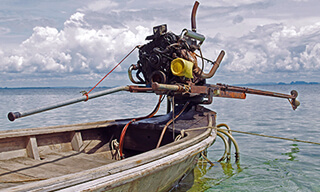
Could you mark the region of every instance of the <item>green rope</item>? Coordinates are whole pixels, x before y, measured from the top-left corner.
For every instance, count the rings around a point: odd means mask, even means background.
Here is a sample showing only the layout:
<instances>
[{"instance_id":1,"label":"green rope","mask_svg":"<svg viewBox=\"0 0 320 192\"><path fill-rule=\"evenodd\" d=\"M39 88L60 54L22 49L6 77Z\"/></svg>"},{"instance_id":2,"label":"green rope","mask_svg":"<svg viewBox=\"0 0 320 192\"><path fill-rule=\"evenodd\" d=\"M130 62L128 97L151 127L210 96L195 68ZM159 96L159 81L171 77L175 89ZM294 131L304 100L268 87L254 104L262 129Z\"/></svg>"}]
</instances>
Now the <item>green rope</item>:
<instances>
[{"instance_id":1,"label":"green rope","mask_svg":"<svg viewBox=\"0 0 320 192\"><path fill-rule=\"evenodd\" d=\"M201 153L202 157L212 166L214 166L214 162L213 164L203 153L202 151Z\"/></svg>"},{"instance_id":2,"label":"green rope","mask_svg":"<svg viewBox=\"0 0 320 192\"><path fill-rule=\"evenodd\" d=\"M273 136L266 135L254 133L241 131L234 130L230 130L230 131L240 133L252 135L258 136L271 138L278 139L287 140L291 141L300 142L312 144L320 145L320 143L308 141L301 140L297 139L293 139L281 137ZM224 128L223 130L225 130Z\"/></svg>"}]
</instances>

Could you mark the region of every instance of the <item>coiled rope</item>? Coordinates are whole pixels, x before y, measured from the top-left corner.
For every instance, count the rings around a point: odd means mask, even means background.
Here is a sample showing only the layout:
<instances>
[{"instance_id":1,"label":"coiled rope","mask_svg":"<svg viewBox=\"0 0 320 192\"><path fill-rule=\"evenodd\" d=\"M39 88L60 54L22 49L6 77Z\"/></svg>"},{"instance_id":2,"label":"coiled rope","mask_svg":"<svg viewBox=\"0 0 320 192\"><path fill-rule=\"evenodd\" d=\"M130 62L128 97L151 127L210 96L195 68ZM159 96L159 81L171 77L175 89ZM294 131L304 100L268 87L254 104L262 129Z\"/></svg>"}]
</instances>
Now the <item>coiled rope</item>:
<instances>
[{"instance_id":1,"label":"coiled rope","mask_svg":"<svg viewBox=\"0 0 320 192\"><path fill-rule=\"evenodd\" d=\"M240 154L238 145L231 133L232 132L233 132L252 135L270 138L300 142L304 143L320 145L320 143L308 141L303 140L286 138L282 137L272 136L261 134L254 133L241 131L235 130L231 130L228 125L224 124L220 124L215 127L213 127L210 123L209 125L205 127L201 127L184 130L184 129L180 131L182 133L176 137L175 141L177 141L181 139L185 136L185 132L192 131L194 131L202 129L209 129L207 128L215 129L217 132L217 136L219 136L223 141L225 146L225 150L223 156L217 161L220 162L226 160L228 163L230 160L231 146L231 142L233 143L236 151L235 155L236 161L236 163L239 163L240 158ZM202 154L202 155L206 161L208 161L213 167L213 163L210 160L206 158L206 155ZM225 127L227 129L219 128L221 127ZM224 134L228 139L228 140L223 136Z\"/></svg>"}]
</instances>

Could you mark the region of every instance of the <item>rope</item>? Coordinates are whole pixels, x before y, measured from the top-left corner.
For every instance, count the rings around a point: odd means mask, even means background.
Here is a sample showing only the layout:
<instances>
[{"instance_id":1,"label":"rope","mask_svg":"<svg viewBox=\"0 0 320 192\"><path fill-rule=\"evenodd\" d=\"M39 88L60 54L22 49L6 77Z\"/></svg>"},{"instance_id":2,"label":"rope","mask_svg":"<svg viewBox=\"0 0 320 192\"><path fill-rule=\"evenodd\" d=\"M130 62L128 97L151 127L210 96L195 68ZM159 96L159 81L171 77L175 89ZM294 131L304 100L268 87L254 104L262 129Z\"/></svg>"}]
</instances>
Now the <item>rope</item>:
<instances>
[{"instance_id":1,"label":"rope","mask_svg":"<svg viewBox=\"0 0 320 192\"><path fill-rule=\"evenodd\" d=\"M213 164L203 153L202 151L201 153L202 157L212 166L214 166L214 162Z\"/></svg>"},{"instance_id":2,"label":"rope","mask_svg":"<svg viewBox=\"0 0 320 192\"><path fill-rule=\"evenodd\" d=\"M320 143L308 141L296 139L285 138L283 137L272 136L260 134L248 132L234 130L230 130L230 131L239 133L253 135L258 136L271 138L285 140L293 141L298 142L313 144L320 145Z\"/></svg>"},{"instance_id":3,"label":"rope","mask_svg":"<svg viewBox=\"0 0 320 192\"><path fill-rule=\"evenodd\" d=\"M175 138L175 141L177 141L181 139L185 136L185 132L192 131L194 131L204 129L211 129L215 127L209 126L206 127L201 127L195 128L183 129L181 130L179 135Z\"/></svg>"},{"instance_id":4,"label":"rope","mask_svg":"<svg viewBox=\"0 0 320 192\"><path fill-rule=\"evenodd\" d=\"M287 140L291 141L307 143L312 144L320 145L320 143L309 141L301 140L297 139L293 139L281 137L265 135L261 134L254 133L241 131L230 129L228 131L240 133L245 134L253 135L258 136L271 138L278 139ZM200 127L198 128L185 130L185 132L190 131L196 130L199 129L204 129L209 127L209 126L207 127ZM225 130L227 129L223 129L217 128L217 130Z\"/></svg>"},{"instance_id":5,"label":"rope","mask_svg":"<svg viewBox=\"0 0 320 192\"><path fill-rule=\"evenodd\" d=\"M188 101L184 106L182 110L172 119L168 121L163 129L160 137L158 141L158 143L156 147L157 148L159 148L162 141L164 135L168 126L176 119L182 114L189 104L190 102Z\"/></svg>"},{"instance_id":6,"label":"rope","mask_svg":"<svg viewBox=\"0 0 320 192\"><path fill-rule=\"evenodd\" d=\"M116 160L120 160L121 158L120 152L119 149L119 142L118 144L117 139L115 139L111 141L111 150L112 158L114 158ZM115 151L114 153L112 152Z\"/></svg>"},{"instance_id":7,"label":"rope","mask_svg":"<svg viewBox=\"0 0 320 192\"><path fill-rule=\"evenodd\" d=\"M223 133L226 136L231 140L234 146L236 151L235 154L235 158L236 158L235 162L238 163L240 160L240 152L239 147L236 141L232 135L226 131L226 129L217 128L217 132ZM230 161L231 158L228 158L227 156L227 162ZM229 146L229 150L231 147L231 143L230 145L228 144Z\"/></svg>"},{"instance_id":8,"label":"rope","mask_svg":"<svg viewBox=\"0 0 320 192\"><path fill-rule=\"evenodd\" d=\"M239 163L240 159L240 152L239 147L236 141L233 137L229 132L232 131L226 124L219 124L218 126L224 126L228 129L223 129L215 127L209 125L205 127L192 128L192 129L181 130L181 138L178 139L180 139L184 136L184 132L200 130L201 129L215 129L217 130L217 134L224 142L225 146L225 150L224 154L221 159L217 161L219 162L222 161L227 158L227 161L230 161L231 157L230 159L231 141L232 141L236 151L235 153L236 163ZM224 136L221 134L223 134L229 138L230 144L228 142Z\"/></svg>"},{"instance_id":9,"label":"rope","mask_svg":"<svg viewBox=\"0 0 320 192\"><path fill-rule=\"evenodd\" d=\"M172 130L173 138L174 140L175 136L175 120L174 122L175 116L175 98L173 94L172 99L172 117L173 121L172 124L172 128L173 132Z\"/></svg>"},{"instance_id":10,"label":"rope","mask_svg":"<svg viewBox=\"0 0 320 192\"><path fill-rule=\"evenodd\" d=\"M83 94L88 98L84 101L87 101L89 99L88 94L96 88L104 79L118 67L129 55L131 55L134 50L140 46L137 46L133 48L120 62L112 69L96 84L93 88L90 88L92 89L88 92Z\"/></svg>"}]
</instances>

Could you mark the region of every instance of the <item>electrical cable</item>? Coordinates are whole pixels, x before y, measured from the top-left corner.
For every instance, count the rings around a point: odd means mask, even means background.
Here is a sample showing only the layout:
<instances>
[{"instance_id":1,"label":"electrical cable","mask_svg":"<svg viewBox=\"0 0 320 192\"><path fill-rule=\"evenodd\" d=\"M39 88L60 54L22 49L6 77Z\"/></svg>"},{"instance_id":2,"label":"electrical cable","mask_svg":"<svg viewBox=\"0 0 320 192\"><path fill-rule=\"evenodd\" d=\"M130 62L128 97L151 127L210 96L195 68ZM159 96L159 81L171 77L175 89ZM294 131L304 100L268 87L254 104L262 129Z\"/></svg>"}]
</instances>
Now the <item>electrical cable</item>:
<instances>
[{"instance_id":1,"label":"electrical cable","mask_svg":"<svg viewBox=\"0 0 320 192\"><path fill-rule=\"evenodd\" d=\"M120 155L122 159L124 158L123 153L123 149L124 137L127 130L127 129L131 123L145 119L153 117L158 111L160 107L161 102L162 102L164 97L162 96L164 95L160 95L159 98L159 100L156 106L152 112L148 115L143 117L136 118L131 120L126 124L122 130L120 137L119 145L119 149Z\"/></svg>"},{"instance_id":2,"label":"electrical cable","mask_svg":"<svg viewBox=\"0 0 320 192\"><path fill-rule=\"evenodd\" d=\"M187 101L189 102L186 102L183 108L179 113L179 114L176 115L175 118L172 119L168 121L163 129L157 145L156 148L159 148L162 141L164 135L168 126L176 119L182 114L189 104L191 102Z\"/></svg>"}]
</instances>

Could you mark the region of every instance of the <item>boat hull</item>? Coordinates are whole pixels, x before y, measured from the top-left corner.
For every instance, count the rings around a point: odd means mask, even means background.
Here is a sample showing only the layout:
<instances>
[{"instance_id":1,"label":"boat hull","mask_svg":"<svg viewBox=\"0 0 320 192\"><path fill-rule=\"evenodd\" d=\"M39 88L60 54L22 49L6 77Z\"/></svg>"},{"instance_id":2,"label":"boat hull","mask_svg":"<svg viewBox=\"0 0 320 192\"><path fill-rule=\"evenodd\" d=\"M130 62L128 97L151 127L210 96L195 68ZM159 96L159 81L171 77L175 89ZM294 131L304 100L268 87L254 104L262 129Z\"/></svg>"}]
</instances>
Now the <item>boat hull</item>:
<instances>
[{"instance_id":1,"label":"boat hull","mask_svg":"<svg viewBox=\"0 0 320 192\"><path fill-rule=\"evenodd\" d=\"M72 187L65 189L61 191L87 191L85 190L94 191L133 191L137 192L144 191L167 191L173 187L175 183L182 179L189 174L193 174L192 172L197 163L200 153L204 150L211 145L214 140L213 136L208 138L192 146L171 155L134 168L130 169L111 175L104 177Z\"/></svg>"}]
</instances>

